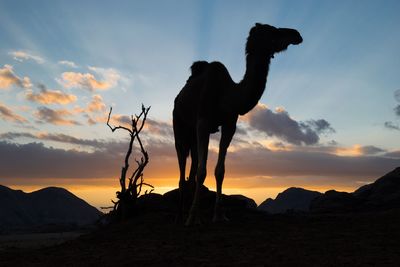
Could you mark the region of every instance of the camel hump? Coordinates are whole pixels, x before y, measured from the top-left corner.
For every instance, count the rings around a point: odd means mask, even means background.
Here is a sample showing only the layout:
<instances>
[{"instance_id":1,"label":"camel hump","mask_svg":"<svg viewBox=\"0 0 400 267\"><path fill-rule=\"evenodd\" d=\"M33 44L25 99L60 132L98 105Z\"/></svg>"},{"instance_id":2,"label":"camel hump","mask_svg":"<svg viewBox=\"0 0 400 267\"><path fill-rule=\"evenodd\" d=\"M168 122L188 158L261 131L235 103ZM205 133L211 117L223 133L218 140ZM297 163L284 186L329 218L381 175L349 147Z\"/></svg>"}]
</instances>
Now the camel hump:
<instances>
[{"instance_id":1,"label":"camel hump","mask_svg":"<svg viewBox=\"0 0 400 267\"><path fill-rule=\"evenodd\" d=\"M210 63L209 63L206 61L195 61L191 66L191 72L192 76L197 76L201 74L206 70Z\"/></svg>"}]
</instances>

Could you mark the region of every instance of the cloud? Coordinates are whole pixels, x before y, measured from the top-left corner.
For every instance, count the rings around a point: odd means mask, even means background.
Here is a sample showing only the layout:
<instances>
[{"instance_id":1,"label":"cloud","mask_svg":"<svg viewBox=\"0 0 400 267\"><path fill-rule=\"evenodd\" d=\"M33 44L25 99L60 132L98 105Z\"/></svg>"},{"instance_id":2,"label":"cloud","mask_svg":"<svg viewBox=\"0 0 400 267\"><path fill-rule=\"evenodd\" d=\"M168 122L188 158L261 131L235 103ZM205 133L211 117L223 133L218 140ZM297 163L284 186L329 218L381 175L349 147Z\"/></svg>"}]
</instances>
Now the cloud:
<instances>
[{"instance_id":1,"label":"cloud","mask_svg":"<svg viewBox=\"0 0 400 267\"><path fill-rule=\"evenodd\" d=\"M173 137L172 123L152 119L147 116L143 132L145 135L148 134L156 135L161 137L166 138L172 141ZM110 119L110 126L122 126L126 127L131 128L132 122L132 116L112 113ZM100 111L105 111L106 107L100 95L94 95L92 99L87 108L87 112ZM106 123L108 118L109 111L101 116L96 117L95 119L91 118L92 120L92 124L99 123ZM141 125L142 120L140 120L138 124ZM92 107L99 107L97 108L90 108ZM135 113L133 117L135 120Z\"/></svg>"},{"instance_id":2,"label":"cloud","mask_svg":"<svg viewBox=\"0 0 400 267\"><path fill-rule=\"evenodd\" d=\"M74 95L65 93L59 90L50 90L46 88L43 84L39 84L40 92L41 93L35 93L31 90L27 91L25 96L27 100L38 103L45 104L68 104L76 101L77 97Z\"/></svg>"},{"instance_id":3,"label":"cloud","mask_svg":"<svg viewBox=\"0 0 400 267\"><path fill-rule=\"evenodd\" d=\"M121 78L121 76L118 71L112 68L104 68L89 66L88 69L98 74L103 78L109 82L112 86L115 86Z\"/></svg>"},{"instance_id":4,"label":"cloud","mask_svg":"<svg viewBox=\"0 0 400 267\"><path fill-rule=\"evenodd\" d=\"M13 139L22 138L31 138L36 139L36 136L30 133L26 132L8 132L0 134L0 139L15 140Z\"/></svg>"},{"instance_id":5,"label":"cloud","mask_svg":"<svg viewBox=\"0 0 400 267\"><path fill-rule=\"evenodd\" d=\"M384 156L387 157L400 159L400 150L395 150L397 151L392 151L385 154Z\"/></svg>"},{"instance_id":6,"label":"cloud","mask_svg":"<svg viewBox=\"0 0 400 267\"><path fill-rule=\"evenodd\" d=\"M92 96L92 99L90 103L88 104L87 109L88 112L95 112L104 111L106 110L106 106L103 101L103 99L101 95L96 94Z\"/></svg>"},{"instance_id":7,"label":"cloud","mask_svg":"<svg viewBox=\"0 0 400 267\"><path fill-rule=\"evenodd\" d=\"M92 147L97 149L101 149L104 145L105 141L101 140L93 139L86 139L78 138L73 136L60 133L54 133L56 134L50 133L42 132L34 134L27 132L6 132L1 134L0 135L0 139L11 140L15 140L21 138L28 138L36 140L48 141L52 141L76 145L80 145Z\"/></svg>"},{"instance_id":8,"label":"cloud","mask_svg":"<svg viewBox=\"0 0 400 267\"><path fill-rule=\"evenodd\" d=\"M173 131L172 124L165 122L155 120L151 119L147 119L146 122L145 126L149 133L161 136L172 140L173 136L174 136Z\"/></svg>"},{"instance_id":9,"label":"cloud","mask_svg":"<svg viewBox=\"0 0 400 267\"><path fill-rule=\"evenodd\" d=\"M311 120L304 122L299 122L291 118L288 113L282 108L278 108L275 113L269 109L266 105L258 104L251 113L248 114L245 119L251 127L270 136L275 136L291 144L300 145L302 144L311 145L319 143L319 134L334 132L334 130L327 121L322 119L318 120Z\"/></svg>"},{"instance_id":10,"label":"cloud","mask_svg":"<svg viewBox=\"0 0 400 267\"><path fill-rule=\"evenodd\" d=\"M240 124L237 124L236 127L235 135L238 135L247 136L247 132L244 126Z\"/></svg>"},{"instance_id":11,"label":"cloud","mask_svg":"<svg viewBox=\"0 0 400 267\"><path fill-rule=\"evenodd\" d=\"M239 138L235 138L232 143L233 149L228 153L226 165L228 183L236 183L252 187L264 186L323 186L327 187L342 186L348 186L357 187L360 179L367 180L376 178L398 165L399 153L395 151L390 153L381 148L370 145L366 146L356 145L352 147L328 146L299 146L287 145L277 141L273 144L276 150L268 149L259 143L243 141ZM29 138L43 142L52 141L70 144L79 146L71 150L49 148L39 143L21 145L4 142L0 142L0 168L5 171L0 173L0 177L49 178L103 178L118 177L121 163L124 159L128 144L127 140L120 140L84 139L60 133L37 133L7 132L0 135L0 139L13 140L20 138ZM178 176L178 168L170 123L148 119L148 126L142 134L142 139L150 156L150 163L145 172L146 179L170 179ZM212 174L217 158L216 150L209 150L208 173ZM121 122L129 122L130 118L126 116L119 116ZM11 161L9 157L16 159L18 154L23 166L16 161ZM82 151L81 146L86 146L93 149ZM208 180L214 180L213 175L209 175ZM133 156L137 155L135 146ZM7 158L3 163L3 158ZM267 179L261 177L270 177Z\"/></svg>"},{"instance_id":12,"label":"cloud","mask_svg":"<svg viewBox=\"0 0 400 267\"><path fill-rule=\"evenodd\" d=\"M127 124L131 125L131 117L127 115L114 114L116 115L112 115L111 120L113 120L118 123L123 124Z\"/></svg>"},{"instance_id":13,"label":"cloud","mask_svg":"<svg viewBox=\"0 0 400 267\"><path fill-rule=\"evenodd\" d=\"M349 157L355 157L379 155L384 155L382 154L388 151L385 149L371 145L366 145L364 146L357 144L350 146L340 146L336 143L332 144L332 142L328 142L328 145L310 146L307 147L303 146L285 146L285 151L292 151L309 152L318 153L331 154L336 156Z\"/></svg>"},{"instance_id":14,"label":"cloud","mask_svg":"<svg viewBox=\"0 0 400 267\"><path fill-rule=\"evenodd\" d=\"M84 73L69 72L65 72L63 73L62 74L62 85L67 88L76 87L88 89L88 90L93 91L97 89L101 90L105 90L111 87L108 83L104 81L97 81L93 74L88 73L82 74Z\"/></svg>"},{"instance_id":15,"label":"cloud","mask_svg":"<svg viewBox=\"0 0 400 267\"><path fill-rule=\"evenodd\" d=\"M338 144L338 142L334 140L332 140L328 142L328 145L333 146L337 146Z\"/></svg>"},{"instance_id":16,"label":"cloud","mask_svg":"<svg viewBox=\"0 0 400 267\"><path fill-rule=\"evenodd\" d=\"M89 112L87 108L85 109L76 109L80 111L79 112L83 113L83 116L87 118L87 121L88 125L94 125L99 123L104 125L107 123L108 115L104 112L103 112L99 115L95 113L91 112ZM110 121L110 125L125 124L122 126L130 126L130 119L129 117L124 115L112 115ZM127 121L128 117L129 118L129 122L127 123L120 123L121 119L123 121Z\"/></svg>"},{"instance_id":17,"label":"cloud","mask_svg":"<svg viewBox=\"0 0 400 267\"><path fill-rule=\"evenodd\" d=\"M22 62L25 60L33 60L40 64L44 63L45 61L44 59L36 55L31 54L25 51L13 51L9 53L14 59L20 62Z\"/></svg>"},{"instance_id":18,"label":"cloud","mask_svg":"<svg viewBox=\"0 0 400 267\"><path fill-rule=\"evenodd\" d=\"M32 85L30 79L27 77L22 78L22 79L16 75L13 71L13 67L10 65L5 64L3 68L0 68L0 89L7 89L11 87L13 85L15 85L21 88L30 88Z\"/></svg>"},{"instance_id":19,"label":"cloud","mask_svg":"<svg viewBox=\"0 0 400 267\"><path fill-rule=\"evenodd\" d=\"M42 143L32 143L21 145L4 142L0 142L0 166L2 178L22 178L26 179L31 178L81 178L110 177L115 176L118 172L120 163L115 156L115 154L104 153L96 151L92 153L73 150L65 150L45 147ZM85 168L89 168L91 171L85 171Z\"/></svg>"},{"instance_id":20,"label":"cloud","mask_svg":"<svg viewBox=\"0 0 400 267\"><path fill-rule=\"evenodd\" d=\"M172 142L174 137L172 124L167 122L156 120L147 117L144 127L143 134L148 135L157 136L157 138L161 138L166 139ZM110 120L110 124L116 126L120 125L123 126L131 126L131 116L118 114L113 114ZM106 117L96 121L103 123L106 123L107 119Z\"/></svg>"},{"instance_id":21,"label":"cloud","mask_svg":"<svg viewBox=\"0 0 400 267\"><path fill-rule=\"evenodd\" d=\"M58 61L58 64L66 66L73 68L78 68L78 67L74 62L66 60L60 60L62 61Z\"/></svg>"},{"instance_id":22,"label":"cloud","mask_svg":"<svg viewBox=\"0 0 400 267\"><path fill-rule=\"evenodd\" d=\"M46 140L77 145L81 145L88 146L99 149L101 149L104 144L104 141L99 140L95 139L87 139L77 138L69 135L58 133L59 134L43 133L39 133L36 137L41 140Z\"/></svg>"},{"instance_id":23,"label":"cloud","mask_svg":"<svg viewBox=\"0 0 400 267\"><path fill-rule=\"evenodd\" d=\"M6 121L10 121L18 123L24 123L29 122L25 118L15 113L8 107L0 102L0 118L1 118Z\"/></svg>"},{"instance_id":24,"label":"cloud","mask_svg":"<svg viewBox=\"0 0 400 267\"><path fill-rule=\"evenodd\" d=\"M400 102L400 89L396 90L394 93L394 97L396 101Z\"/></svg>"},{"instance_id":25,"label":"cloud","mask_svg":"<svg viewBox=\"0 0 400 267\"><path fill-rule=\"evenodd\" d=\"M370 145L368 146L362 146L361 149L361 153L364 155L375 155L381 153L386 152L386 150L375 146Z\"/></svg>"},{"instance_id":26,"label":"cloud","mask_svg":"<svg viewBox=\"0 0 400 267\"><path fill-rule=\"evenodd\" d=\"M91 152L77 150L75 149L66 150L47 147L41 143L37 143L19 144L0 141L0 178L22 178L26 179L33 178L41 179L46 178L103 178L118 177L128 146L128 142L102 142L70 138L57 135L57 138L68 142L86 145L91 145L98 148ZM162 175L162 172L169 168L171 172L175 165L170 164L161 169L159 168L171 160L175 163L173 145L156 141L149 146L145 145L147 150L151 156L151 163L149 166L153 164L153 170L145 169L146 178L148 173ZM135 163L133 161L132 169Z\"/></svg>"},{"instance_id":27,"label":"cloud","mask_svg":"<svg viewBox=\"0 0 400 267\"><path fill-rule=\"evenodd\" d=\"M237 177L244 183L246 179L254 177L254 186L278 186L282 187L297 186L309 186L318 187L322 186L326 188L349 187L355 188L359 187L357 182L361 179L364 181L372 181L377 178L398 166L398 160L381 156L362 156L344 157L322 152L288 151L271 151L260 148L258 149L245 149L236 151L228 155L226 166L227 180L229 180L229 176Z\"/></svg>"},{"instance_id":28,"label":"cloud","mask_svg":"<svg viewBox=\"0 0 400 267\"><path fill-rule=\"evenodd\" d=\"M72 113L77 114L81 114L88 119L87 120L87 121L89 125L93 125L99 123L106 123L107 119L107 116L105 112L106 108L106 106L101 95L95 94L96 95L92 95L92 99L87 104L85 108L83 108L78 105L73 108Z\"/></svg>"},{"instance_id":29,"label":"cloud","mask_svg":"<svg viewBox=\"0 0 400 267\"><path fill-rule=\"evenodd\" d=\"M130 128L131 126L131 116L118 114L112 114L110 120L110 125L115 126L122 126ZM104 115L106 116L102 116L96 117L95 121L99 123L106 123L108 118L108 115ZM148 125L147 121L149 120L148 118L144 127L148 129L149 127L153 127L149 125ZM157 132L159 130L157 129L153 129ZM156 126L154 124L153 128L158 126Z\"/></svg>"},{"instance_id":30,"label":"cloud","mask_svg":"<svg viewBox=\"0 0 400 267\"><path fill-rule=\"evenodd\" d=\"M400 131L400 127L392 122L391 121L387 121L384 123L384 127L388 128L387 129Z\"/></svg>"},{"instance_id":31,"label":"cloud","mask_svg":"<svg viewBox=\"0 0 400 267\"><path fill-rule=\"evenodd\" d=\"M400 105L397 105L394 109L396 115L399 116L400 116Z\"/></svg>"},{"instance_id":32,"label":"cloud","mask_svg":"<svg viewBox=\"0 0 400 267\"><path fill-rule=\"evenodd\" d=\"M112 114L110 120L110 124L113 126L120 126L129 127L130 129L131 123L131 117L127 115L116 114ZM102 116L92 117L88 114L87 116L91 118L93 120L93 124L98 123L102 123L107 124L108 114L100 115Z\"/></svg>"},{"instance_id":33,"label":"cloud","mask_svg":"<svg viewBox=\"0 0 400 267\"><path fill-rule=\"evenodd\" d=\"M43 106L38 108L34 115L37 119L38 124L39 123L48 123L56 125L82 125L78 121L65 118L73 115L70 111L63 109L56 110L46 107Z\"/></svg>"},{"instance_id":34,"label":"cloud","mask_svg":"<svg viewBox=\"0 0 400 267\"><path fill-rule=\"evenodd\" d=\"M397 102L400 102L400 89L394 92L394 97ZM397 105L394 109L395 114L400 117L400 105ZM392 125L394 124L390 125L389 126L389 127L386 128L393 129L397 128L396 127L394 128L390 126L394 126ZM385 125L386 127L386 122L385 121ZM390 121L389 123L391 123Z\"/></svg>"},{"instance_id":35,"label":"cloud","mask_svg":"<svg viewBox=\"0 0 400 267\"><path fill-rule=\"evenodd\" d=\"M255 186L280 186L307 185L319 186L323 185L331 187L337 185L357 187L360 179L375 179L398 166L398 158L379 156L364 156L344 157L317 151L272 151L259 146L250 148L242 148L229 153L226 164L226 181L230 182L239 179L242 185L251 182ZM103 178L118 177L121 165L127 149L127 142L116 142L75 139L68 136L55 135L56 138L72 143L89 144L100 148L91 152L50 148L40 143L18 144L6 142L0 142L0 178L34 178L38 179L47 178ZM178 177L178 166L173 143L149 138L145 146L150 156L150 163L145 172L146 179L169 179L173 177ZM210 151L208 164L209 170L208 180L213 179L212 170L215 165L217 156L214 151ZM54 139L54 137L46 136L44 138ZM269 177L267 180L261 177Z\"/></svg>"},{"instance_id":36,"label":"cloud","mask_svg":"<svg viewBox=\"0 0 400 267\"><path fill-rule=\"evenodd\" d=\"M90 91L101 90L106 90L116 86L121 77L119 73L115 70L111 68L107 69L95 67L87 67L93 72L94 72L100 76L102 80L97 79L92 73L68 72L63 72L59 81L64 87L69 88L75 87L80 88L86 89Z\"/></svg>"},{"instance_id":37,"label":"cloud","mask_svg":"<svg viewBox=\"0 0 400 267\"><path fill-rule=\"evenodd\" d=\"M303 128L304 126L305 128L309 127L312 128L317 134L330 133L335 133L335 130L331 127L330 123L323 119L318 119L320 120L311 120L304 122L306 123L301 123Z\"/></svg>"},{"instance_id":38,"label":"cloud","mask_svg":"<svg viewBox=\"0 0 400 267\"><path fill-rule=\"evenodd\" d=\"M94 118L90 117L92 116L86 115L87 119L88 126L89 125L94 125L98 123L98 121Z\"/></svg>"}]
</instances>

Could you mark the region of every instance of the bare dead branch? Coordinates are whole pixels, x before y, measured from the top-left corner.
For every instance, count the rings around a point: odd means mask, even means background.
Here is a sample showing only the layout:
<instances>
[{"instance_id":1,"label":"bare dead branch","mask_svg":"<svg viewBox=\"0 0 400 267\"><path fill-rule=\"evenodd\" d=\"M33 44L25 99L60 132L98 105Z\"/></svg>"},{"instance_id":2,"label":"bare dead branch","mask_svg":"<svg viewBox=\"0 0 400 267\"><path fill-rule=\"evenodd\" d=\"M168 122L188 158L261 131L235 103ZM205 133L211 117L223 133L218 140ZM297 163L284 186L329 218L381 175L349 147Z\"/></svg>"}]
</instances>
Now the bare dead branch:
<instances>
[{"instance_id":1,"label":"bare dead branch","mask_svg":"<svg viewBox=\"0 0 400 267\"><path fill-rule=\"evenodd\" d=\"M143 118L141 122L141 125L137 131L139 134L143 128L147 118L147 115L151 107L145 108L143 104L142 105L142 112L140 116L143 114Z\"/></svg>"},{"instance_id":2,"label":"bare dead branch","mask_svg":"<svg viewBox=\"0 0 400 267\"><path fill-rule=\"evenodd\" d=\"M113 132L118 129L122 129L126 130L132 134L133 134L133 131L125 127L118 125L120 126L111 126L109 123L112 111L112 107L110 107L110 111L108 115L107 124L111 130Z\"/></svg>"},{"instance_id":3,"label":"bare dead branch","mask_svg":"<svg viewBox=\"0 0 400 267\"><path fill-rule=\"evenodd\" d=\"M138 185L139 186L144 185L149 187L154 188L154 186L150 184L143 182Z\"/></svg>"},{"instance_id":4,"label":"bare dead branch","mask_svg":"<svg viewBox=\"0 0 400 267\"><path fill-rule=\"evenodd\" d=\"M130 138L128 149L124 161L124 165L121 170L120 183L121 187L121 191L117 193L118 201L111 201L114 205L114 211L120 210L121 217L124 218L125 210L129 210L131 205L135 203L137 198L140 196L143 186L151 187L150 193L154 190L153 186L144 182L143 173L144 169L149 161L149 156L143 145L142 141L139 134L144 127L150 107L146 108L142 103L142 108L140 114L135 116L131 115L131 129L120 125L118 126L111 126L110 121L112 112L112 108L111 106L107 121L107 125L111 130L113 132L120 128L129 132ZM135 159L137 166L128 179L128 188L126 185L127 174L130 166L129 164L133 149L135 139L138 142L141 155L140 160ZM148 194L148 190L146 190L144 194Z\"/></svg>"}]
</instances>

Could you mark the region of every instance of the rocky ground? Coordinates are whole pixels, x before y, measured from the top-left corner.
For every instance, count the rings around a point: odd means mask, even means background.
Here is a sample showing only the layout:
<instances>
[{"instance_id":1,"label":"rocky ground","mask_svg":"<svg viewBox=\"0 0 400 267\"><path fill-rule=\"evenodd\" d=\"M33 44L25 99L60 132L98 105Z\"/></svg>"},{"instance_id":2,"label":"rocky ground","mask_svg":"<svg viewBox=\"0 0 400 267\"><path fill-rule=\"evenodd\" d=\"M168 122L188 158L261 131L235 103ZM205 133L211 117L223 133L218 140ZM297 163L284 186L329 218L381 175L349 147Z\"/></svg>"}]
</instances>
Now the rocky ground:
<instances>
[{"instance_id":1,"label":"rocky ground","mask_svg":"<svg viewBox=\"0 0 400 267\"><path fill-rule=\"evenodd\" d=\"M9 248L0 252L0 266L204 266L400 266L400 210L369 213L268 215L254 210L247 209L228 213L231 222L219 224L211 223L207 214L203 225L190 227L175 224L173 214L161 211L150 212L128 222L107 226L57 246L35 249Z\"/></svg>"}]
</instances>

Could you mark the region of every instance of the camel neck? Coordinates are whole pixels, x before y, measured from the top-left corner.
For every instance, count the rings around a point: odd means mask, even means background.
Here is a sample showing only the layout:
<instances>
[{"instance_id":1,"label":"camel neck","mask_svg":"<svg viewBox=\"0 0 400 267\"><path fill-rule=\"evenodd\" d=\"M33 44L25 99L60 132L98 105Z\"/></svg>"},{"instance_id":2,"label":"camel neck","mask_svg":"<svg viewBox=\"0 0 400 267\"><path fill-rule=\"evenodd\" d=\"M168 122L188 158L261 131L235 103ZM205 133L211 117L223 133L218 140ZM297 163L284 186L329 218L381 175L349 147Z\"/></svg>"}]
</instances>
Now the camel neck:
<instances>
[{"instance_id":1,"label":"camel neck","mask_svg":"<svg viewBox=\"0 0 400 267\"><path fill-rule=\"evenodd\" d=\"M239 84L239 88L238 93L239 95L237 105L239 114L243 115L250 111L257 104L263 93L265 89L268 74L269 70L269 66L271 58L270 56L260 56L256 55L248 54L246 58L246 71L243 80Z\"/></svg>"}]
</instances>

